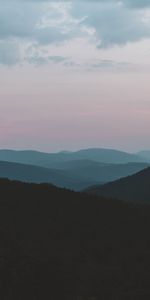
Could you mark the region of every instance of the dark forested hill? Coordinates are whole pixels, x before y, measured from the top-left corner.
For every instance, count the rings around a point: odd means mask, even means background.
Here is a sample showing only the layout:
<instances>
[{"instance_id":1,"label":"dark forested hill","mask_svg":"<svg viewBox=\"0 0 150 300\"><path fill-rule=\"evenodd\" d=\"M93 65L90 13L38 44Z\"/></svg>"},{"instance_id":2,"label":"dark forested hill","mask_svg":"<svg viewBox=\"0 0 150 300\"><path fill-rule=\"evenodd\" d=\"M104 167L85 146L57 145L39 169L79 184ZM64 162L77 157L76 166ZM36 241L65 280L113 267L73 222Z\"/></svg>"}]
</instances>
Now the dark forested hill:
<instances>
[{"instance_id":1,"label":"dark forested hill","mask_svg":"<svg viewBox=\"0 0 150 300\"><path fill-rule=\"evenodd\" d=\"M87 190L89 193L104 196L111 198L115 198L126 201L134 202L138 202L149 203L150 205L150 168L146 168L138 173L116 181L103 185L99 186L91 187Z\"/></svg>"},{"instance_id":2,"label":"dark forested hill","mask_svg":"<svg viewBox=\"0 0 150 300\"><path fill-rule=\"evenodd\" d=\"M72 192L44 184L40 185L20 183L0 179L0 299L5 300L62 299L66 300L124 299L150 299L150 286L149 282L150 274L150 206L133 206L119 201L103 199L90 195Z\"/></svg>"}]
</instances>

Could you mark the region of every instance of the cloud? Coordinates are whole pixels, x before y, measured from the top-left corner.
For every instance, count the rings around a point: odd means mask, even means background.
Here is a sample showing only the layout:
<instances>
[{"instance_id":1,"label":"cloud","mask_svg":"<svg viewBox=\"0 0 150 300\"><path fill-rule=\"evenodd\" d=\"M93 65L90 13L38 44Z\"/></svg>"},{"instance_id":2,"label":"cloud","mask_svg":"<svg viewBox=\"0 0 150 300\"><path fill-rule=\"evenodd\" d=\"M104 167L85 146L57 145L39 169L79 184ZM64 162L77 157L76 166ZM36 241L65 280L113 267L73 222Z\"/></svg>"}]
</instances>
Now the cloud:
<instances>
[{"instance_id":1,"label":"cloud","mask_svg":"<svg viewBox=\"0 0 150 300\"><path fill-rule=\"evenodd\" d=\"M16 57L24 44L25 42L26 45L31 44L37 48L41 49L39 48L49 45L58 45L64 42L72 39L77 36L83 33L80 29L80 23L82 23L82 19L73 17L70 12L72 7L71 3L60 2L54 1L34 1L29 0L25 1L15 0L10 2L9 0L0 0L0 40L7 46L6 40L16 40L16 53L13 47L12 57L14 53L14 62L17 62ZM35 56L35 60L41 62L48 61L41 53L40 57ZM1 44L0 47L1 47L0 51L3 52L4 45ZM27 57L25 53L24 58ZM1 62L2 60L2 54L1 56ZM30 56L27 60L29 61ZM5 63L5 60L2 62Z\"/></svg>"},{"instance_id":2,"label":"cloud","mask_svg":"<svg viewBox=\"0 0 150 300\"><path fill-rule=\"evenodd\" d=\"M40 1L36 2L37 1L19 1L15 0L11 2L7 0L0 0L0 64L12 65L19 62L21 58L21 54L24 50L24 44L28 45L29 44L35 45L36 43L36 48L40 47L46 44L60 43L65 40L70 39L70 32L65 31L65 26L69 7L64 10L63 5L48 4L45 4ZM35 57L27 57L27 52L22 56L22 60L27 59L27 61L35 60L40 63L45 61L45 62L50 60L41 55L38 58L36 54Z\"/></svg>"},{"instance_id":3,"label":"cloud","mask_svg":"<svg viewBox=\"0 0 150 300\"><path fill-rule=\"evenodd\" d=\"M90 64L89 63L88 69L91 71L102 71L106 70L117 71L121 70L122 71L126 71L130 69L130 70L134 70L138 68L138 66L134 64L126 62L120 61L122 62L118 62L113 60L109 60L103 59L105 60L98 60Z\"/></svg>"},{"instance_id":4,"label":"cloud","mask_svg":"<svg viewBox=\"0 0 150 300\"><path fill-rule=\"evenodd\" d=\"M148 0L122 0L122 4L123 3L129 6L129 7L136 8L141 8L150 7L150 1Z\"/></svg>"},{"instance_id":5,"label":"cloud","mask_svg":"<svg viewBox=\"0 0 150 300\"><path fill-rule=\"evenodd\" d=\"M28 48L28 45L36 45L36 49L49 45L59 45L64 42L80 37L88 39L98 47L103 48L111 47L115 45L124 45L129 42L134 42L146 38L150 38L150 20L148 16L146 19L146 11L149 12L150 0L91 0L62 1L38 0L0 0L0 58L1 64L13 64L17 63L21 60L31 62L35 61L40 63L47 63L51 61L48 57L56 55L49 54L45 59L45 54L40 51L40 55L35 53L32 57L25 52L23 48ZM10 53L10 46L12 50Z\"/></svg>"},{"instance_id":6,"label":"cloud","mask_svg":"<svg viewBox=\"0 0 150 300\"><path fill-rule=\"evenodd\" d=\"M21 57L20 56L20 52L18 46L18 44L14 41L7 41L0 40L0 65L4 65L11 66L16 64L20 62Z\"/></svg>"},{"instance_id":7,"label":"cloud","mask_svg":"<svg viewBox=\"0 0 150 300\"><path fill-rule=\"evenodd\" d=\"M130 64L123 62L119 62L119 63L112 60L99 60L99 61L92 64L91 65L92 68L97 69L117 68L119 67L119 68L123 66L124 67L130 66L128 65Z\"/></svg>"},{"instance_id":8,"label":"cloud","mask_svg":"<svg viewBox=\"0 0 150 300\"><path fill-rule=\"evenodd\" d=\"M37 55L33 55L31 56L26 58L27 61L32 64L37 65L44 65L49 63L62 64L60 63L65 64L67 62L68 58L61 56L47 56Z\"/></svg>"},{"instance_id":9,"label":"cloud","mask_svg":"<svg viewBox=\"0 0 150 300\"><path fill-rule=\"evenodd\" d=\"M65 63L66 66L69 67L80 70L93 71L113 71L113 72L121 70L122 71L134 70L138 70L140 66L139 66L135 64L122 61L119 62L114 60L104 59L95 59L97 60L92 60L85 63L86 62L82 62L76 63L70 60L67 60Z\"/></svg>"},{"instance_id":10,"label":"cloud","mask_svg":"<svg viewBox=\"0 0 150 300\"><path fill-rule=\"evenodd\" d=\"M94 4L89 0L87 5L85 5L85 2L79 2L74 5L74 13L76 17L80 17L84 14L86 16L85 21L86 26L91 26L95 30L95 34L97 38L99 47L107 47L115 45L123 45L128 42L132 42L137 41L141 39L150 37L150 22L144 22L144 16L141 12L129 9L120 3L121 2L108 1L104 3L96 1Z\"/></svg>"},{"instance_id":11,"label":"cloud","mask_svg":"<svg viewBox=\"0 0 150 300\"><path fill-rule=\"evenodd\" d=\"M150 0L76 0L76 2L80 2L81 3L85 2L89 2L93 3L93 5L96 3L106 3L104 4L108 3L115 4L121 3L129 7L136 8L141 8L150 7ZM43 1L41 0L30 0L33 1ZM46 1L50 1L52 0L48 0ZM55 0L56 2L58 1L56 0Z\"/></svg>"},{"instance_id":12,"label":"cloud","mask_svg":"<svg viewBox=\"0 0 150 300\"><path fill-rule=\"evenodd\" d=\"M122 2L123 4L128 6L131 7L139 8L150 7L150 1L148 0L75 0L76 3L77 2L89 2L93 3L93 6L95 2L100 3L113 3L115 4L119 2ZM59 0L22 0L22 2L26 1L27 2L31 2L35 3L42 2L53 2L57 3L62 1ZM69 2L69 0L63 0L62 2ZM74 2L74 0L70 0L70 1Z\"/></svg>"},{"instance_id":13,"label":"cloud","mask_svg":"<svg viewBox=\"0 0 150 300\"><path fill-rule=\"evenodd\" d=\"M49 43L63 40L67 37L68 33L64 31L64 24L66 23L65 16L67 19L67 6L52 3L50 4L45 4L39 1L39 3L33 2L21 2L16 0L11 2L7 0L4 1L0 0L0 38L11 38L13 37L21 39L33 40L38 42L45 43Z\"/></svg>"}]
</instances>

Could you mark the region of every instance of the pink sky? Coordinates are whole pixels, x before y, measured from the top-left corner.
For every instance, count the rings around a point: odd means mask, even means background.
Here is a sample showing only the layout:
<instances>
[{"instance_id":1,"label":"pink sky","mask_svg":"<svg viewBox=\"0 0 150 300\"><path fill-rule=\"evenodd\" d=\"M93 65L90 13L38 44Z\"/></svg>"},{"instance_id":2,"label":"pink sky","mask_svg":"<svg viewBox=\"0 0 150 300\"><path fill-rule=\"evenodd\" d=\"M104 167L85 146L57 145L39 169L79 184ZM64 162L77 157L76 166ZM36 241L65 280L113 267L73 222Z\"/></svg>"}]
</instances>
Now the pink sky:
<instances>
[{"instance_id":1,"label":"pink sky","mask_svg":"<svg viewBox=\"0 0 150 300\"><path fill-rule=\"evenodd\" d=\"M149 136L150 126L150 6L147 1L143 0L141 4L136 0L131 4L126 0L118 1L104 0L94 1L64 1L59 2L47 0L46 2L40 1L16 1L0 0L0 18L4 24L0 29L0 148L27 149L35 149L45 151L69 150L90 147L109 147L132 151L136 151L144 149L150 149L150 141Z\"/></svg>"},{"instance_id":2,"label":"pink sky","mask_svg":"<svg viewBox=\"0 0 150 300\"><path fill-rule=\"evenodd\" d=\"M0 148L9 148L22 149L26 148L35 149L46 151L56 151L66 149L78 149L88 147L110 147L134 151L150 147L150 142L148 138L150 126L150 103L149 98L150 92L149 77L149 73L119 72L84 72L59 71L55 67L53 71L46 66L39 69L30 66L23 68L17 67L14 69L3 69L3 76L0 81L1 86L0 95L1 102L0 119Z\"/></svg>"}]
</instances>

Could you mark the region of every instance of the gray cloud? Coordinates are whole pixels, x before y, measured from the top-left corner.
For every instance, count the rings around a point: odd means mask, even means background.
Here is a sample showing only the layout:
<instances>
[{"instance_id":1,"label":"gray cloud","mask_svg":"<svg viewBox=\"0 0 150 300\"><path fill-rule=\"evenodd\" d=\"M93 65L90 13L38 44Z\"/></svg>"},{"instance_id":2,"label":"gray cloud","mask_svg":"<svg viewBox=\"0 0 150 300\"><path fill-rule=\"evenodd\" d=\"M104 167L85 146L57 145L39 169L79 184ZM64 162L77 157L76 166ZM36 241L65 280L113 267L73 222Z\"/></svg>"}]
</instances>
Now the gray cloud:
<instances>
[{"instance_id":1,"label":"gray cloud","mask_svg":"<svg viewBox=\"0 0 150 300\"><path fill-rule=\"evenodd\" d=\"M16 0L11 2L11 3L7 0L4 1L0 0L0 38L12 38L12 37L24 39L33 40L43 43L49 43L63 40L68 37L68 33L60 30L57 26L48 26L42 27L42 19L47 13L46 8L40 0L38 4L34 1L21 2ZM56 20L61 16L61 11L59 11L57 16L56 14ZM51 14L49 17L55 19L55 15ZM49 10L50 12L50 7ZM41 22L41 27L40 25Z\"/></svg>"},{"instance_id":2,"label":"gray cloud","mask_svg":"<svg viewBox=\"0 0 150 300\"><path fill-rule=\"evenodd\" d=\"M38 1L21 1L15 0L11 2L8 0L0 0L0 63L7 64L11 65L17 63L21 58L20 50L24 43L36 45L36 48L40 47L44 45L54 44L58 44L64 41L71 39L75 33L76 27L71 18L68 22L67 18L68 11L62 6L57 8L53 7L49 7L48 0L46 5L44 2ZM49 59L45 58L41 53L40 57L35 56L35 58L25 55L27 61L31 61L35 59L39 63L45 62L49 62ZM70 26L70 30L67 30L67 25ZM11 41L15 39L15 44Z\"/></svg>"},{"instance_id":3,"label":"gray cloud","mask_svg":"<svg viewBox=\"0 0 150 300\"><path fill-rule=\"evenodd\" d=\"M119 2L121 2L125 5L129 7L140 8L150 7L150 0L76 0L76 2L90 2L94 4L95 3L110 3L115 4ZM37 1L35 0L30 0L33 1ZM46 1L50 1L52 0L48 0ZM39 1L41 0L36 0ZM54 0L56 1L58 0Z\"/></svg>"},{"instance_id":4,"label":"gray cloud","mask_svg":"<svg viewBox=\"0 0 150 300\"><path fill-rule=\"evenodd\" d=\"M89 2L93 3L93 4L97 2L98 3L114 3L116 4L117 2L121 2L126 5L130 7L141 8L146 7L150 7L150 0L75 0L76 3L77 2ZM27 2L36 2L34 3L43 2L61 2L60 0L22 0L22 2L26 1ZM68 0L63 0L62 2L68 2ZM69 0L73 2L74 2L74 0Z\"/></svg>"},{"instance_id":5,"label":"gray cloud","mask_svg":"<svg viewBox=\"0 0 150 300\"><path fill-rule=\"evenodd\" d=\"M150 0L123 0L122 2L130 7L135 8L141 8L150 7Z\"/></svg>"},{"instance_id":6,"label":"gray cloud","mask_svg":"<svg viewBox=\"0 0 150 300\"><path fill-rule=\"evenodd\" d=\"M15 41L7 41L0 40L0 65L6 65L11 66L16 64L19 63L21 59L19 50L18 45Z\"/></svg>"},{"instance_id":7,"label":"gray cloud","mask_svg":"<svg viewBox=\"0 0 150 300\"><path fill-rule=\"evenodd\" d=\"M101 3L96 1L94 6L90 0L86 6L85 3L81 2L74 5L74 15L80 17L84 13L87 17L85 20L86 25L94 28L96 32L96 35L99 41L99 47L106 47L114 45L122 45L128 42L132 42L137 41L143 38L150 38L150 23L143 22L143 17L138 11L134 11L127 8L120 4L114 3L114 1L107 1L107 3Z\"/></svg>"},{"instance_id":8,"label":"gray cloud","mask_svg":"<svg viewBox=\"0 0 150 300\"><path fill-rule=\"evenodd\" d=\"M126 70L137 67L133 64L125 62L119 62L111 60L100 60L90 64L89 66L91 70L106 70L104 69L113 70L117 70L121 69L122 70Z\"/></svg>"},{"instance_id":9,"label":"gray cloud","mask_svg":"<svg viewBox=\"0 0 150 300\"><path fill-rule=\"evenodd\" d=\"M85 2L89 2L93 3L93 6L95 2L100 3L112 3L117 4L115 3L121 2L125 5L129 7L136 8L141 8L150 7L150 0L61 0L63 1L57 0L20 0L20 2L36 3L40 3L40 2L44 3L49 3L56 2L54 3L62 2L66 3L70 1L71 2L78 2L82 3Z\"/></svg>"},{"instance_id":10,"label":"gray cloud","mask_svg":"<svg viewBox=\"0 0 150 300\"><path fill-rule=\"evenodd\" d=\"M41 55L32 55L34 56L26 57L28 58L26 60L30 63L36 65L44 65L50 63L60 63L58 64L62 63L65 64L68 59L68 58L61 56L45 56L45 57Z\"/></svg>"},{"instance_id":11,"label":"gray cloud","mask_svg":"<svg viewBox=\"0 0 150 300\"><path fill-rule=\"evenodd\" d=\"M143 8L150 6L150 0L124 0L120 1L116 0L80 0L72 1L28 0L0 0L0 61L4 64L13 64L21 59L20 50L22 44L25 43L36 44L36 47L52 44L58 44L80 36L88 36L88 30L93 29L93 41L97 42L97 47L110 47L116 45L123 45L129 42L133 42L145 38L150 38L150 22L144 22ZM41 53L39 57L35 56L32 56L32 61L34 59L40 63L50 61L46 58ZM31 61L31 57L25 56L28 61ZM10 51L10 44L12 51Z\"/></svg>"},{"instance_id":12,"label":"gray cloud","mask_svg":"<svg viewBox=\"0 0 150 300\"><path fill-rule=\"evenodd\" d=\"M140 65L124 61L120 61L105 59L94 59L88 60L88 62L81 61L75 62L69 59L64 62L65 66L70 67L71 69L73 68L77 70L93 71L114 71L114 72L117 71L121 70L122 71L137 70L141 70L141 66Z\"/></svg>"}]
</instances>

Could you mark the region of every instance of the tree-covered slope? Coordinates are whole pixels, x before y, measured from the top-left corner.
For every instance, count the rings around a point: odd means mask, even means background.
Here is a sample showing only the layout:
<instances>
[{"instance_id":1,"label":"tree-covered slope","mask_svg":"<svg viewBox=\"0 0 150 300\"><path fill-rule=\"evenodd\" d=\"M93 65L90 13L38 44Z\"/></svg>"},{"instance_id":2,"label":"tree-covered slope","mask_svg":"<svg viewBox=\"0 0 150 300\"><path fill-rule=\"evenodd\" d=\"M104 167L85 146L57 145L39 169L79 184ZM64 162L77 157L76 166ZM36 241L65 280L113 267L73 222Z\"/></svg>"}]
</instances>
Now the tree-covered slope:
<instances>
[{"instance_id":1,"label":"tree-covered slope","mask_svg":"<svg viewBox=\"0 0 150 300\"><path fill-rule=\"evenodd\" d=\"M87 190L89 193L107 197L111 198L115 198L126 201L134 202L138 202L149 203L150 205L150 168L147 168L135 174L121 179L104 185L91 187Z\"/></svg>"},{"instance_id":2,"label":"tree-covered slope","mask_svg":"<svg viewBox=\"0 0 150 300\"><path fill-rule=\"evenodd\" d=\"M0 299L15 300L65 299L69 300L126 299L148 299L150 292L149 280L150 276L150 206L134 206L117 201L104 199L90 195L75 193L48 185L40 185L11 182L7 180L0 180Z\"/></svg>"}]
</instances>

